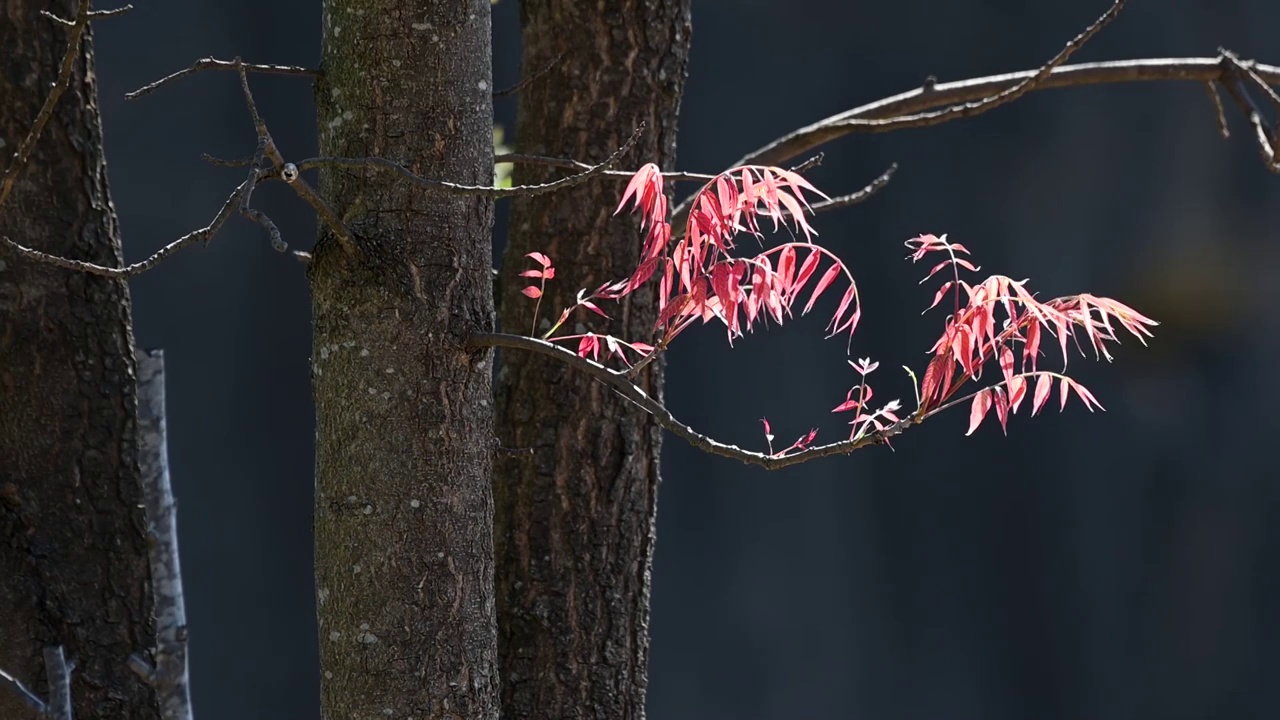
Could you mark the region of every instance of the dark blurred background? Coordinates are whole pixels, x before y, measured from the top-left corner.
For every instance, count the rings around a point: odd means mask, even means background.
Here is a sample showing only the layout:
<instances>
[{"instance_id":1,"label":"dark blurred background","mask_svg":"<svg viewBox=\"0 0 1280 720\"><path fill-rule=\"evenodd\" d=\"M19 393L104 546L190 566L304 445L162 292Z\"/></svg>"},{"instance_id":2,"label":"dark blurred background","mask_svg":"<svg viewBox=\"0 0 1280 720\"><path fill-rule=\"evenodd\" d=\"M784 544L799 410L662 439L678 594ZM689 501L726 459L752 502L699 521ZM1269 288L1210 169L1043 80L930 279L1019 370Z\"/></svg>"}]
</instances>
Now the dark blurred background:
<instances>
[{"instance_id":1,"label":"dark blurred background","mask_svg":"<svg viewBox=\"0 0 1280 720\"><path fill-rule=\"evenodd\" d=\"M942 317L920 314L933 292L915 285L924 269L904 262L902 241L921 232L946 233L970 247L986 270L1027 278L1046 296L1085 290L1121 299L1163 322L1150 350L1128 341L1111 367L1075 359L1072 366L1109 410L1091 416L1080 406L1013 421L1006 438L994 423L965 439L966 411L955 411L883 447L771 474L700 454L674 438L666 443L655 576L650 714L653 719L949 718L953 720L1255 718L1280 712L1280 541L1273 534L1279 484L1272 454L1280 376L1277 372L1280 179L1266 172L1238 115L1231 140L1221 140L1204 90L1192 83L1049 90L975 120L832 143L812 179L831 194L853 190L897 160L898 177L872 202L817 219L822 239L853 264L866 312L852 352L882 361L874 385L885 398L912 399L901 365L922 368ZM272 251L259 228L236 218L207 249L188 250L133 282L138 342L167 350L170 440L191 621L195 704L201 718L317 718L317 667L310 555L314 423L309 391L309 298L301 265ZM793 127L916 86L930 73L943 81L1038 66L1104 9L1108 0L1036 3L1007 0L697 0L691 74L681 119L680 169L714 171ZM319 56L320 3L297 0L136 1L133 14L97 24L98 59L112 189L131 262L208 221L243 173L205 166L198 154L251 155L255 136L232 74L206 72L132 103L124 93L205 56L315 66ZM787 442L817 424L829 440L847 430L830 412L854 381L839 341L821 341L824 313L728 347L721 329L687 333L670 353L668 404L687 423L729 441L760 447L762 415ZM1215 54L1218 46L1280 64L1280 5L1270 0L1132 0L1124 14L1077 57L1082 60ZM260 106L285 154L295 160L315 153L315 130L309 81L266 76L253 78ZM296 249L309 249L316 228L312 213L281 186L254 194ZM495 5L496 86L514 84L521 71L517 0ZM514 100L499 100L499 122L513 127Z\"/></svg>"}]
</instances>

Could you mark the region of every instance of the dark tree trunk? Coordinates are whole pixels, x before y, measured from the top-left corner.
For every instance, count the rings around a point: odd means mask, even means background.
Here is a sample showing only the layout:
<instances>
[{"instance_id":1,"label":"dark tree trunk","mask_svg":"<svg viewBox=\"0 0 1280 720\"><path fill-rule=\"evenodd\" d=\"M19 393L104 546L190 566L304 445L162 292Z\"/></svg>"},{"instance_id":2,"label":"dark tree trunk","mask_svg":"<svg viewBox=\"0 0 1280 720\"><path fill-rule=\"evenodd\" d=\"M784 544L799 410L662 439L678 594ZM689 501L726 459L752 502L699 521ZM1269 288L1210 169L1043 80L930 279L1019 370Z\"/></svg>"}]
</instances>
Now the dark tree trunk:
<instances>
[{"instance_id":1,"label":"dark tree trunk","mask_svg":"<svg viewBox=\"0 0 1280 720\"><path fill-rule=\"evenodd\" d=\"M322 672L322 707L328 720L376 718L496 718L498 702L493 571L491 469L493 416L490 352L468 352L464 343L471 333L493 329L491 258L492 201L425 191L391 173L347 168L322 173L322 190L357 238L352 252L323 232L310 269L314 317L313 385L317 416L316 565ZM467 184L489 185L493 182L490 0L325 0L323 23L323 80L316 85L321 154L387 157L422 175Z\"/></svg>"},{"instance_id":2,"label":"dark tree trunk","mask_svg":"<svg viewBox=\"0 0 1280 720\"><path fill-rule=\"evenodd\" d=\"M591 718L622 720L643 717L647 679L650 576L659 470L660 431L646 416L609 391L558 362L540 356L504 352L498 379L499 438L505 447L534 449L533 455L503 454L495 473L497 580L504 716L512 719ZM651 161L673 170L677 115L685 80L690 32L690 0L622 0L605 4L580 0L525 0L522 4L525 74L534 73L554 62L556 67L521 91L516 141L520 152L597 162L604 159L644 121L648 130L621 166L629 168ZM514 201L503 273L508 279L527 263L523 254L538 250L554 258L558 273L541 305L553 320L579 289L626 277L636 266L641 246L632 218L611 218L623 183L597 180L554 195ZM656 316L656 298L645 288L610 310L609 333L628 339L650 339ZM508 281L501 302L501 324L507 332L530 332L533 305ZM518 166L513 177L517 184L548 182L555 171ZM638 380L647 393L661 397L662 367L656 362Z\"/></svg>"},{"instance_id":3,"label":"dark tree trunk","mask_svg":"<svg viewBox=\"0 0 1280 720\"><path fill-rule=\"evenodd\" d=\"M136 435L136 383L128 287L125 283L38 264L0 248L0 667L43 689L42 646L61 644L76 665L71 688L76 718L146 720L157 716L155 696L126 668L128 654L152 648L154 635ZM0 232L23 245L65 257L107 265L121 263L121 245L106 178L91 40L87 30L73 77L0 215ZM71 18L76 3L11 0L0 5L0 153L9 163L56 79L68 40L68 29L38 14L41 9ZM33 717L11 692L0 692L0 719Z\"/></svg>"}]
</instances>

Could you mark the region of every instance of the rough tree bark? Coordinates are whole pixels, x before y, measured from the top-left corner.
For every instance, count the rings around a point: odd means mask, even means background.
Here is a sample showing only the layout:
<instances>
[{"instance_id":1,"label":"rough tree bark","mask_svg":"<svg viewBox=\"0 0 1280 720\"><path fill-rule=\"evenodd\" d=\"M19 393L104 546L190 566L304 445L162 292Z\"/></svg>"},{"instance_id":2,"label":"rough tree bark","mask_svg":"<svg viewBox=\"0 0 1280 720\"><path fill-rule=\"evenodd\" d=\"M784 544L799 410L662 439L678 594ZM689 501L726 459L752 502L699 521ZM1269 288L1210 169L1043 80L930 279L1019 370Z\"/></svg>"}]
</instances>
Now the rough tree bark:
<instances>
[{"instance_id":1,"label":"rough tree bark","mask_svg":"<svg viewBox=\"0 0 1280 720\"><path fill-rule=\"evenodd\" d=\"M0 666L39 689L43 676L42 646L62 644L76 666L71 687L76 718L157 718L155 694L127 670L128 654L153 647L154 633L136 434L136 384L129 296L127 284L37 263L0 249ZM87 29L73 76L0 215L0 230L18 243L66 257L114 266L121 262L121 245L106 178L91 38ZM9 162L56 80L68 40L68 29L37 13L43 9L67 18L75 15L76 3L11 0L0 5L0 154ZM34 715L13 693L0 692L0 718L26 718Z\"/></svg>"},{"instance_id":2,"label":"rough tree bark","mask_svg":"<svg viewBox=\"0 0 1280 720\"><path fill-rule=\"evenodd\" d=\"M491 352L469 353L463 346L470 333L493 328L491 264L492 201L422 190L389 173L345 168L322 173L321 189L356 237L352 249L324 230L310 266L314 319L313 381L317 420L315 549L322 672L322 707L328 720L363 718L496 718L498 698L493 572L491 471L492 437ZM490 0L325 0L323 8L322 80L316 84L321 154L387 157L422 175L476 186L493 184Z\"/></svg>"},{"instance_id":3,"label":"rough tree bark","mask_svg":"<svg viewBox=\"0 0 1280 720\"><path fill-rule=\"evenodd\" d=\"M660 430L643 414L598 383L547 357L509 352L501 356L497 393L500 442L504 447L534 451L499 454L495 473L497 584L504 716L511 718L643 718L647 682L649 598L659 466ZM686 74L691 25L689 0L623 0L606 4L581 0L525 0L521 6L526 75L553 64L554 68L521 90L516 140L520 152L599 162L644 122L648 130L619 166L633 168L649 160L673 170L677 116ZM551 255L560 274L549 285L541 307L554 318L579 289L626 277L637 264L641 245L633 219L611 217L623 184L599 180L558 194L514 201L503 269L507 278L527 263L522 255L535 250ZM610 333L631 339L649 339L656 316L656 297L642 289L611 311ZM508 332L528 333L534 306L509 281L501 302L501 325ZM662 366L655 362L638 382L651 396L662 397ZM515 184L547 182L555 171L517 165Z\"/></svg>"}]
</instances>

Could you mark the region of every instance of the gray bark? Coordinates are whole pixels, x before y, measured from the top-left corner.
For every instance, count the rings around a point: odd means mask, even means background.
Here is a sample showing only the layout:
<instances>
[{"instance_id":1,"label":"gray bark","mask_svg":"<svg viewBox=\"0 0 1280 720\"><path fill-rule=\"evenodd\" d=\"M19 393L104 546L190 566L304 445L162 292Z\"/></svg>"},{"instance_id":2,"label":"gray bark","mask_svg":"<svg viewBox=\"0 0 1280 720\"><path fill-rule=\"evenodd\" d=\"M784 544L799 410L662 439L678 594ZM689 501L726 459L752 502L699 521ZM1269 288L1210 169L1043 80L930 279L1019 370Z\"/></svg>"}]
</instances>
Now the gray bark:
<instances>
[{"instance_id":1,"label":"gray bark","mask_svg":"<svg viewBox=\"0 0 1280 720\"><path fill-rule=\"evenodd\" d=\"M471 352L463 345L470 333L493 328L491 253L492 201L423 190L390 173L351 167L323 172L320 187L355 236L351 250L325 231L309 268L314 312L313 386L317 418L315 543L323 710L329 720L364 718L496 718L498 699L493 572L491 466L493 414L490 351ZM474 185L493 182L490 11L489 0L325 0L322 63L325 78L316 84L321 154L385 157L427 177Z\"/></svg>"},{"instance_id":2,"label":"gray bark","mask_svg":"<svg viewBox=\"0 0 1280 720\"><path fill-rule=\"evenodd\" d=\"M41 649L62 645L75 667L70 686L75 718L148 720L158 715L154 693L129 672L126 660L133 650L152 647L154 633L136 439L136 388L128 288L124 283L35 263L0 248L0 579L0 666L48 697ZM121 259L120 239L106 179L91 38L87 29L72 80L0 214L0 229L15 242L63 257L115 266ZM37 14L44 9L68 18L75 14L75 2L11 0L0 7L0 138L7 161L29 129L54 80L67 46L67 28ZM33 713L15 693L0 693L0 718L29 718Z\"/></svg>"},{"instance_id":3,"label":"gray bark","mask_svg":"<svg viewBox=\"0 0 1280 720\"><path fill-rule=\"evenodd\" d=\"M498 597L504 716L512 718L643 718L647 683L649 601L661 436L652 419L603 386L557 360L529 353L503 352L498 381L499 437L503 446L534 451L500 455L496 472ZM555 66L521 91L516 141L518 151L598 163L644 122L648 129L619 167L633 169L648 161L673 170L678 112L685 79L691 30L689 0L624 0L605 4L575 0L526 0L522 5L525 74ZM549 283L541 308L554 319L580 289L627 277L637 265L641 244L633 218L611 217L625 182L599 180L551 196L514 200L503 274L508 279L525 266L524 254L535 250L552 256L559 275ZM650 340L656 316L656 294L642 289L619 305L608 304L610 334L633 340ZM501 302L501 323L506 332L529 333L534 304L518 293L520 285L508 280ZM662 363L657 361L637 381L651 397L662 398ZM513 178L516 184L547 182L557 171L517 165ZM583 312L568 325L593 317Z\"/></svg>"}]
</instances>

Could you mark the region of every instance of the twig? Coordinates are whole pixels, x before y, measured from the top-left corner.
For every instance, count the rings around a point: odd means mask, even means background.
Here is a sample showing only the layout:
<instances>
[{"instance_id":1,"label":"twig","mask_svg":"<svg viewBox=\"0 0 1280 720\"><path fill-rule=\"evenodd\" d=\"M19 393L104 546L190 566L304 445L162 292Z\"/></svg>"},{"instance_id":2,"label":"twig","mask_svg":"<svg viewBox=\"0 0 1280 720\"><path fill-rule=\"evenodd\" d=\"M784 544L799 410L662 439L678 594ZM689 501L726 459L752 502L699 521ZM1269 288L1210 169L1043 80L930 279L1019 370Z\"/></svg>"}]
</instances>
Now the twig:
<instances>
[{"instance_id":1,"label":"twig","mask_svg":"<svg viewBox=\"0 0 1280 720\"><path fill-rule=\"evenodd\" d=\"M245 183L245 190L241 194L239 210L240 214L250 220L262 226L267 230L273 249L282 252L287 250L287 245L282 238L279 229L275 224L264 212L250 207L250 202L252 193L264 168L265 157L270 138L260 132L258 146Z\"/></svg>"},{"instance_id":2,"label":"twig","mask_svg":"<svg viewBox=\"0 0 1280 720\"><path fill-rule=\"evenodd\" d=\"M954 105L935 111L928 111L897 117L877 119L849 118L841 122L854 130L881 132L904 128L928 127L957 119L976 116L1017 100L1032 90L1080 49L1102 29L1113 21L1128 0L1113 0L1112 6L1083 31L1069 41L1059 53L1036 70L1033 74L1014 85L995 94L978 100ZM937 92L937 84L927 84L922 89L926 95Z\"/></svg>"},{"instance_id":3,"label":"twig","mask_svg":"<svg viewBox=\"0 0 1280 720\"><path fill-rule=\"evenodd\" d=\"M631 382L625 372L612 370L550 342L528 337L507 334L482 333L472 335L468 342L471 347L498 347L530 351L554 358L571 366L610 387L625 399L633 403L653 416L658 425L706 452L772 470L786 467L825 457L848 454L865 447L882 444L888 439L899 434L916 422L911 417L855 440L849 440L812 447L791 455L777 456L745 450L737 446L721 442L697 432L679 421L661 404Z\"/></svg>"},{"instance_id":4,"label":"twig","mask_svg":"<svg viewBox=\"0 0 1280 720\"><path fill-rule=\"evenodd\" d=\"M202 71L213 70L237 70L241 67L248 71L257 73L302 76L319 78L322 74L317 70L296 66L239 63L239 60L225 61L209 57L197 60L189 67L166 76L125 95L126 99L132 100L155 91L165 84Z\"/></svg>"},{"instance_id":5,"label":"twig","mask_svg":"<svg viewBox=\"0 0 1280 720\"><path fill-rule=\"evenodd\" d=\"M217 157L207 153L201 153L200 157L207 163L216 167L223 167L232 168L247 167L253 163L253 156L229 160ZM266 178L260 178L261 181Z\"/></svg>"},{"instance_id":6,"label":"twig","mask_svg":"<svg viewBox=\"0 0 1280 720\"><path fill-rule=\"evenodd\" d=\"M20 681L3 670L0 670L0 685L6 685L12 689L24 702L42 716L46 713L46 703L37 695L29 689Z\"/></svg>"},{"instance_id":7,"label":"twig","mask_svg":"<svg viewBox=\"0 0 1280 720\"><path fill-rule=\"evenodd\" d=\"M43 653L46 676L49 687L49 700L46 709L46 717L50 720L73 720L71 697L71 675L74 665L66 661L62 646L45 647Z\"/></svg>"},{"instance_id":8,"label":"twig","mask_svg":"<svg viewBox=\"0 0 1280 720\"><path fill-rule=\"evenodd\" d=\"M494 99L514 94L536 81L555 67L563 57L564 52L558 54L549 62L545 66L526 77L510 87L495 91L493 94Z\"/></svg>"},{"instance_id":9,"label":"twig","mask_svg":"<svg viewBox=\"0 0 1280 720\"><path fill-rule=\"evenodd\" d=\"M0 182L0 207L4 206L12 190L18 174L23 170L36 143L51 116L58 101L68 87L85 29L90 21L91 13L91 0L81 0L71 27L67 47L63 57L58 77L45 100L34 121L31 128L13 156Z\"/></svg>"},{"instance_id":10,"label":"twig","mask_svg":"<svg viewBox=\"0 0 1280 720\"><path fill-rule=\"evenodd\" d=\"M157 622L157 633L154 665L139 655L129 657L129 666L157 691L162 720L192 720L187 653L187 623L176 524L176 502L172 492L167 454L167 433L165 403L165 380L163 351L137 351L139 423L139 460L149 528L149 556Z\"/></svg>"},{"instance_id":11,"label":"twig","mask_svg":"<svg viewBox=\"0 0 1280 720\"><path fill-rule=\"evenodd\" d=\"M804 172L813 167L815 167L821 164L824 158L824 153L819 152L814 156L790 168L790 171L798 173Z\"/></svg>"},{"instance_id":12,"label":"twig","mask_svg":"<svg viewBox=\"0 0 1280 720\"><path fill-rule=\"evenodd\" d=\"M121 16L133 10L134 6L130 4L122 7L108 10L93 10L89 12L89 20L95 20ZM76 21L63 18L45 10L41 10L39 14L64 26L73 27Z\"/></svg>"},{"instance_id":13,"label":"twig","mask_svg":"<svg viewBox=\"0 0 1280 720\"><path fill-rule=\"evenodd\" d=\"M1227 71L1221 82L1240 110L1246 115L1254 129L1260 156L1267 169L1274 173L1280 174L1280 158L1277 154L1276 141L1276 133L1268 133L1266 124L1259 109L1242 81L1243 76L1266 88L1276 106L1280 108L1280 97L1259 77L1249 69L1233 54L1223 50L1222 63Z\"/></svg>"},{"instance_id":14,"label":"twig","mask_svg":"<svg viewBox=\"0 0 1280 720\"><path fill-rule=\"evenodd\" d=\"M937 84L935 79L927 79L925 85L915 91L831 117L796 131L741 159L735 165L777 165L823 143L853 132L886 132L908 128L928 127L982 114L1014 101L1031 91L1042 87L1069 58L1118 15L1127 0L1113 0L1112 6L1082 32L1068 42L1058 54L1034 71L1001 77L1008 80L999 83L1000 87L962 97L952 97L954 83ZM683 224L693 199L692 195L679 203L672 213L672 223L676 226ZM918 107L902 107L886 112L879 106L898 101L905 106L906 95L920 103ZM982 82L990 83L997 78L983 78L967 83ZM944 106L939 110L929 109Z\"/></svg>"},{"instance_id":15,"label":"twig","mask_svg":"<svg viewBox=\"0 0 1280 720\"><path fill-rule=\"evenodd\" d=\"M825 201L815 203L810 207L814 213L852 206L863 202L877 193L887 185L898 169L898 163L893 163L880 175L863 188L853 193L835 197Z\"/></svg>"},{"instance_id":16,"label":"twig","mask_svg":"<svg viewBox=\"0 0 1280 720\"><path fill-rule=\"evenodd\" d=\"M734 165L753 164L776 165L858 130L856 126L842 124L847 120L858 118L887 118L980 99L1018 84L1035 75L1036 69L938 84L927 94L918 88L845 111L794 131L744 156ZM1153 58L1064 65L1056 68L1030 91L1124 83L1176 81L1207 82L1223 80L1225 71L1220 57L1198 57L1194 58ZM1280 85L1280 67L1241 60L1270 85Z\"/></svg>"},{"instance_id":17,"label":"twig","mask_svg":"<svg viewBox=\"0 0 1280 720\"><path fill-rule=\"evenodd\" d=\"M1220 96L1218 93L1216 84L1212 81L1203 83L1215 111L1215 117L1219 130L1220 134L1223 139L1229 139L1230 133L1225 114L1225 110Z\"/></svg>"},{"instance_id":18,"label":"twig","mask_svg":"<svg viewBox=\"0 0 1280 720\"><path fill-rule=\"evenodd\" d=\"M499 155L495 155L494 162L498 164L508 163L515 164L538 165L583 171L592 169L593 166L583 162L569 159L514 153L505 153ZM697 182L704 183L716 178L716 175L704 173L682 172L664 172L662 174L663 180ZM634 176L635 171L617 170L607 170L600 174L604 176L626 179Z\"/></svg>"},{"instance_id":19,"label":"twig","mask_svg":"<svg viewBox=\"0 0 1280 720\"><path fill-rule=\"evenodd\" d=\"M344 249L350 253L355 253L355 245L350 232L337 214L321 196L301 177L297 165L286 163L258 110L249 85L247 73L248 68L238 56L235 61L240 79L243 95L258 137L261 154L272 161L272 173L290 185L298 196L314 208L321 219L335 235ZM284 251L287 247L272 222L268 227L272 234L273 249ZM261 164L261 157L255 153L251 175L255 184L265 171ZM248 192L252 192L253 184L249 184Z\"/></svg>"},{"instance_id":20,"label":"twig","mask_svg":"<svg viewBox=\"0 0 1280 720\"><path fill-rule=\"evenodd\" d=\"M245 183L245 191L241 194L240 214L267 229L273 249L279 252L287 251L287 245L282 238L279 229L269 217L261 211L250 207L250 199L259 179L265 169L265 163L269 158L274 168L278 169L282 167L283 161L258 110L249 86L246 69L238 56L235 61L241 83L243 95L258 137L258 142Z\"/></svg>"},{"instance_id":21,"label":"twig","mask_svg":"<svg viewBox=\"0 0 1280 720\"><path fill-rule=\"evenodd\" d=\"M66 269L111 278L126 278L146 272L174 253L198 241L211 239L236 209L246 184L242 183L227 199L214 218L207 226L187 234L168 244L144 260L121 268L111 268L87 262L65 258L23 246L6 237L1 238L5 244L27 258Z\"/></svg>"},{"instance_id":22,"label":"twig","mask_svg":"<svg viewBox=\"0 0 1280 720\"><path fill-rule=\"evenodd\" d=\"M517 196L524 197L542 195L578 185L602 174L633 146L646 126L642 122L625 143L604 161L580 173L544 184L515 186L508 188L500 188L489 185L467 185L426 178L418 175L399 164L388 159L373 157L356 158L346 157L315 157L298 162L296 166L301 171L322 167L361 167L392 171L417 185L467 196L488 197L498 199Z\"/></svg>"}]
</instances>

